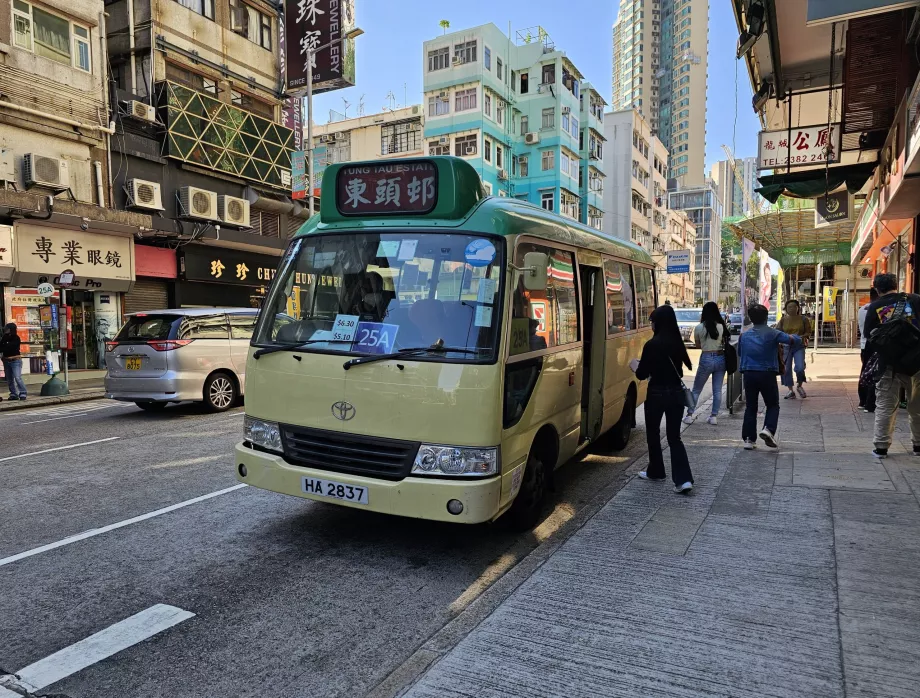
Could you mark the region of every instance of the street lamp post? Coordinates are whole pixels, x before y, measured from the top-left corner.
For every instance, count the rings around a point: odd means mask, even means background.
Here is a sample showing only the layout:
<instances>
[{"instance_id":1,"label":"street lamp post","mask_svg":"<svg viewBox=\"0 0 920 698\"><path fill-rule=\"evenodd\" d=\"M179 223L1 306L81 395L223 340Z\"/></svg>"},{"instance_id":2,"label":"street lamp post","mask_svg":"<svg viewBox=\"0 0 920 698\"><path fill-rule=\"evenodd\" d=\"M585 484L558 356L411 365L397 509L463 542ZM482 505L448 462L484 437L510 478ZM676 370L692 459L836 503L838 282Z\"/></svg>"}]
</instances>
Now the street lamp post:
<instances>
[{"instance_id":1,"label":"street lamp post","mask_svg":"<svg viewBox=\"0 0 920 698\"><path fill-rule=\"evenodd\" d=\"M355 27L340 38L322 45L315 48L308 48L306 53L307 75L306 97L307 103L307 146L306 150L308 182L308 213L311 218L314 214L314 169L313 146L312 104L313 92L313 66L314 56L320 51L330 47L334 44L358 37L364 33L362 29Z\"/></svg>"}]
</instances>

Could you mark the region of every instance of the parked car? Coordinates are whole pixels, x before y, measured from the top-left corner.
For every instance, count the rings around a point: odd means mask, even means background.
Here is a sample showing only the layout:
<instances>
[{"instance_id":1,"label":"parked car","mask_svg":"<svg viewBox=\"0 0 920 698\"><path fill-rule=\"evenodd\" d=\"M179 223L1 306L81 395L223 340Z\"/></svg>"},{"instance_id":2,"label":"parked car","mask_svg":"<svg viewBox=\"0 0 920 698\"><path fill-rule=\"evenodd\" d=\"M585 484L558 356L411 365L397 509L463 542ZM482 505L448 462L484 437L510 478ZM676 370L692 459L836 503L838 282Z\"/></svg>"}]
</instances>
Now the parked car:
<instances>
[{"instance_id":1,"label":"parked car","mask_svg":"<svg viewBox=\"0 0 920 698\"><path fill-rule=\"evenodd\" d=\"M170 402L203 401L212 412L224 411L235 405L245 391L245 370L250 341L259 311L251 308L199 308L148 311L130 314L114 340L106 343L106 369L105 386L106 398L133 402L146 411L160 411Z\"/></svg>"},{"instance_id":2,"label":"parked car","mask_svg":"<svg viewBox=\"0 0 920 698\"><path fill-rule=\"evenodd\" d=\"M740 335L741 330L743 322L743 313L731 313L729 320L729 329L731 335Z\"/></svg>"},{"instance_id":3,"label":"parked car","mask_svg":"<svg viewBox=\"0 0 920 698\"><path fill-rule=\"evenodd\" d=\"M777 314L774 310L768 313L768 326L772 328L776 326L777 320Z\"/></svg>"},{"instance_id":4,"label":"parked car","mask_svg":"<svg viewBox=\"0 0 920 698\"><path fill-rule=\"evenodd\" d=\"M684 308L682 309L675 309L675 312L682 337L685 343L691 345L695 343L693 337L693 332L695 328L699 323L701 318L702 308Z\"/></svg>"}]
</instances>

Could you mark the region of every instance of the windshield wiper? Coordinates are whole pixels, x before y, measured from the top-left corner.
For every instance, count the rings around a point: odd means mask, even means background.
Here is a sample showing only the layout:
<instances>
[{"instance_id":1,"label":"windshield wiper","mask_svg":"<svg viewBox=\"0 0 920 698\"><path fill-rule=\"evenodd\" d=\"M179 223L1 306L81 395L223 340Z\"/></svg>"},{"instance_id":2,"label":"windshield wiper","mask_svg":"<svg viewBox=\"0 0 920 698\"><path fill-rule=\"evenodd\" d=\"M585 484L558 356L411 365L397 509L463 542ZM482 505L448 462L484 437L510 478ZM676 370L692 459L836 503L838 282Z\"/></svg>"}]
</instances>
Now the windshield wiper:
<instances>
[{"instance_id":1,"label":"windshield wiper","mask_svg":"<svg viewBox=\"0 0 920 698\"><path fill-rule=\"evenodd\" d=\"M405 348L398 351L386 354L365 356L351 359L347 361L343 364L343 369L348 370L353 366L385 360L403 358L425 353L432 353L441 354L452 353L479 354L482 349L470 349L459 347L447 347L443 346L443 340L438 340L438 342L427 347L421 347Z\"/></svg>"},{"instance_id":2,"label":"windshield wiper","mask_svg":"<svg viewBox=\"0 0 920 698\"><path fill-rule=\"evenodd\" d=\"M307 340L308 341L279 344L269 347L258 349L253 355L253 359L258 359L263 355L283 351L294 351L300 348L319 343L340 344L353 344L352 340L319 339Z\"/></svg>"}]
</instances>

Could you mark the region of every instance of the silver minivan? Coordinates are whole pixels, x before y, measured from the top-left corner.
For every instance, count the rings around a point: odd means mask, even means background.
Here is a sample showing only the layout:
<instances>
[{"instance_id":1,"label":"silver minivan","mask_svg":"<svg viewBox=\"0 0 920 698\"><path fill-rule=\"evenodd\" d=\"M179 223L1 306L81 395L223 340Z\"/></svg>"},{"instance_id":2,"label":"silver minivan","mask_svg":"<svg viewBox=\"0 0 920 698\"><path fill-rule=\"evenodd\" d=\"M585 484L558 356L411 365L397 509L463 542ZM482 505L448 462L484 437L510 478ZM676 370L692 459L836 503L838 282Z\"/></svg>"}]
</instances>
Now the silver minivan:
<instances>
[{"instance_id":1,"label":"silver minivan","mask_svg":"<svg viewBox=\"0 0 920 698\"><path fill-rule=\"evenodd\" d=\"M189 401L203 401L211 411L225 411L235 404L244 393L246 361L250 342L259 311L251 308L198 308L148 311L130 314L115 339L106 344L106 368L105 387L106 397L117 400L134 402L143 409L150 411L160 410L170 402Z\"/></svg>"}]
</instances>

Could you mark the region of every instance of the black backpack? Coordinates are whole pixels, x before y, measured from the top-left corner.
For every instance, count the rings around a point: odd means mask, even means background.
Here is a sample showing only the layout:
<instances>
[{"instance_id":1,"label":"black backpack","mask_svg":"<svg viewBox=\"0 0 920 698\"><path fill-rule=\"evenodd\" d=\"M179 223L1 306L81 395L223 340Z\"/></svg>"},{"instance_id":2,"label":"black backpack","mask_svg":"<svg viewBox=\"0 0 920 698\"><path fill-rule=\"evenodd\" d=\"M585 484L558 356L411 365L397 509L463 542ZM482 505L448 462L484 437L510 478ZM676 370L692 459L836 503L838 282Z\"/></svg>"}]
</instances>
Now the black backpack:
<instances>
[{"instance_id":1,"label":"black backpack","mask_svg":"<svg viewBox=\"0 0 920 698\"><path fill-rule=\"evenodd\" d=\"M871 347L878 355L887 369L893 369L895 373L912 376L920 372L920 330L913 323L911 317L915 317L920 308L912 308L914 316L907 316L904 311L909 301L907 294L901 294L890 318L873 331L870 337Z\"/></svg>"}]
</instances>

